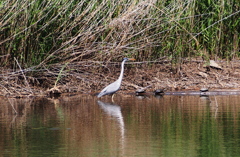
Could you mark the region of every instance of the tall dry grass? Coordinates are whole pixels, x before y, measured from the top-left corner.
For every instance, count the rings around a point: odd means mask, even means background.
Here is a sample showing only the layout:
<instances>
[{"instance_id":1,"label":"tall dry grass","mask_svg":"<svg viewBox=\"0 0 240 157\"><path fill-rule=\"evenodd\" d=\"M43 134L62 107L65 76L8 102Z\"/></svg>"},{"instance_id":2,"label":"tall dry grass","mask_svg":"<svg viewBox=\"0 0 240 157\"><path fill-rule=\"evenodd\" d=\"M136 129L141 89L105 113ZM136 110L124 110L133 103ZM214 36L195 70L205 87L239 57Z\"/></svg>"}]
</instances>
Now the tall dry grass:
<instances>
[{"instance_id":1,"label":"tall dry grass","mask_svg":"<svg viewBox=\"0 0 240 157\"><path fill-rule=\"evenodd\" d=\"M18 60L19 64L24 67L61 62L70 62L82 60L116 60L125 56L133 56L140 60L156 60L162 56L166 56L174 62L178 62L179 58L200 56L206 59L219 57L231 59L239 56L239 48L240 2L237 0L206 0L202 1L190 0L167 0L163 1L151 0L147 1L141 0L103 0L99 1L95 0L52 0L48 1L34 0L0 0L0 52L1 66L19 67L14 60Z\"/></svg>"}]
</instances>

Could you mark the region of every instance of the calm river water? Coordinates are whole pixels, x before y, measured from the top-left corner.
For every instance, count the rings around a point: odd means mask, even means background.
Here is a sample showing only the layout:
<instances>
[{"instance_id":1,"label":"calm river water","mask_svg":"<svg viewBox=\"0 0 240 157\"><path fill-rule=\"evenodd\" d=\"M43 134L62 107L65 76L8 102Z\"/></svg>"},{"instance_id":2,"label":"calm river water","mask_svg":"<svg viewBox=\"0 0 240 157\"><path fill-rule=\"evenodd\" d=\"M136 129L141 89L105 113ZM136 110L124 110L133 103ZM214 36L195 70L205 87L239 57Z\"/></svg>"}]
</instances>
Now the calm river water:
<instances>
[{"instance_id":1,"label":"calm river water","mask_svg":"<svg viewBox=\"0 0 240 157\"><path fill-rule=\"evenodd\" d=\"M151 156L173 157L218 156L239 156L240 152L240 96L212 96L208 97L190 96L170 96L166 95L157 97L151 96L145 98L132 96L118 95L114 96L114 102L107 96L101 99L87 95L76 95L78 96L62 97L55 99L40 98L30 99L21 99L1 98L0 103L0 156L29 156L33 157L38 156L67 156L76 157L80 156L87 157L103 156L116 157L121 156L126 157L137 156L141 157ZM13 113L15 108L18 114Z\"/></svg>"}]
</instances>

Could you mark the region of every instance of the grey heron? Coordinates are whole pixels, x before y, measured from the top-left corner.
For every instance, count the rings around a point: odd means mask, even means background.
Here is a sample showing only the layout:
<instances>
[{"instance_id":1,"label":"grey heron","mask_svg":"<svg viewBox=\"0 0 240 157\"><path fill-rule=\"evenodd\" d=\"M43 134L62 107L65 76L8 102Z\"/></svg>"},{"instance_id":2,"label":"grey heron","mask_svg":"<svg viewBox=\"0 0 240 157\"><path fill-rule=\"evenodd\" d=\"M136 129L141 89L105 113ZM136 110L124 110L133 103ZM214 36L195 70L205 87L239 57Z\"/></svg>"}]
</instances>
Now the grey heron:
<instances>
[{"instance_id":1,"label":"grey heron","mask_svg":"<svg viewBox=\"0 0 240 157\"><path fill-rule=\"evenodd\" d=\"M120 88L123 77L124 70L124 66L125 62L130 60L134 61L136 59L132 58L124 58L121 64L121 70L119 78L114 82L104 88L97 96L98 98L105 95L113 94L119 90ZM113 100L113 97L112 98Z\"/></svg>"}]
</instances>

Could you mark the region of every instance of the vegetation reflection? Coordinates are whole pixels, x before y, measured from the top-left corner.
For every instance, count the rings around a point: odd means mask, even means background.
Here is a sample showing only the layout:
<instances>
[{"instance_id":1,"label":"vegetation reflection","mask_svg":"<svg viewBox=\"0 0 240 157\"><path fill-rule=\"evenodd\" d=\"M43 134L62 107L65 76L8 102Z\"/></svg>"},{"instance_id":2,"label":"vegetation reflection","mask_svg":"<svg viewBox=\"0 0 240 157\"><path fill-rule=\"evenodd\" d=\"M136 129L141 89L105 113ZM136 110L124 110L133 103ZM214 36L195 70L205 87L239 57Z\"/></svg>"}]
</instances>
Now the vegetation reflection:
<instances>
[{"instance_id":1,"label":"vegetation reflection","mask_svg":"<svg viewBox=\"0 0 240 157\"><path fill-rule=\"evenodd\" d=\"M84 96L61 97L58 99L15 99L7 98L1 99L0 114L0 156L33 156L40 154L62 156L129 156L133 155L138 156L235 156L240 153L239 147L240 143L239 122L240 100L240 96L224 96L208 97L186 96L166 96L156 98L152 96L141 99L137 99L133 96L119 98L117 95L114 103L107 103L111 98L106 97L97 102L96 97ZM10 103L14 106L18 114L15 114ZM218 102L218 108L215 106Z\"/></svg>"}]
</instances>

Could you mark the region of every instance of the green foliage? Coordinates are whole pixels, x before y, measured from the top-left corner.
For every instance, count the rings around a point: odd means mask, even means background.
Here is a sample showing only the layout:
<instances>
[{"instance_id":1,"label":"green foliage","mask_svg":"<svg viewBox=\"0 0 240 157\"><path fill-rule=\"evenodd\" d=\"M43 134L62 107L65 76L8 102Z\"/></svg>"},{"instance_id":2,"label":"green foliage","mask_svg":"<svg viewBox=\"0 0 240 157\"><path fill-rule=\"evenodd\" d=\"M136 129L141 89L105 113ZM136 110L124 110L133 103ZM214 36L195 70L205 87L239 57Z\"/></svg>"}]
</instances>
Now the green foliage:
<instances>
[{"instance_id":1,"label":"green foliage","mask_svg":"<svg viewBox=\"0 0 240 157\"><path fill-rule=\"evenodd\" d=\"M103 0L99 1L95 0L91 1L87 0L58 0L44 1L38 0L6 1L0 0L0 46L1 50L0 54L3 65L14 67L13 57L14 57L20 62L21 66L26 67L42 63L65 62L71 62L85 59L108 60L114 58L118 59L124 56L133 56L142 60L154 60L163 56L167 56L175 60L184 57L195 57L202 54L202 51L206 51L205 57L217 57L230 59L239 56L239 41L240 37L238 32L240 23L240 2L237 0L205 0L201 1L191 0L179 1L181 0L170 0L151 2L144 1L116 0Z\"/></svg>"}]
</instances>

